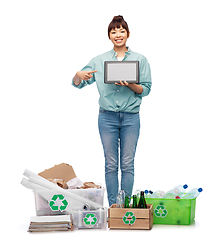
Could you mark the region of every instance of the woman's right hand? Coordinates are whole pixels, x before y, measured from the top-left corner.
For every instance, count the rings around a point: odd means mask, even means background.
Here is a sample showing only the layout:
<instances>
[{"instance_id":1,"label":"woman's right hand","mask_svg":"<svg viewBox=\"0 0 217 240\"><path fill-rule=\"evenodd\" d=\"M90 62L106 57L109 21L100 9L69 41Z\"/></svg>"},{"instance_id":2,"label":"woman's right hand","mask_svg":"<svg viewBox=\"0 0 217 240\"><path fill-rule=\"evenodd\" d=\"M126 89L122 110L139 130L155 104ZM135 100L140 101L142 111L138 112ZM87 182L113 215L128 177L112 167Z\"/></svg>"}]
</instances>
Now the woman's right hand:
<instances>
[{"instance_id":1,"label":"woman's right hand","mask_svg":"<svg viewBox=\"0 0 217 240\"><path fill-rule=\"evenodd\" d=\"M76 76L83 80L87 81L88 80L94 76L91 74L97 72L97 70L93 70L95 71L80 71L76 73Z\"/></svg>"}]
</instances>

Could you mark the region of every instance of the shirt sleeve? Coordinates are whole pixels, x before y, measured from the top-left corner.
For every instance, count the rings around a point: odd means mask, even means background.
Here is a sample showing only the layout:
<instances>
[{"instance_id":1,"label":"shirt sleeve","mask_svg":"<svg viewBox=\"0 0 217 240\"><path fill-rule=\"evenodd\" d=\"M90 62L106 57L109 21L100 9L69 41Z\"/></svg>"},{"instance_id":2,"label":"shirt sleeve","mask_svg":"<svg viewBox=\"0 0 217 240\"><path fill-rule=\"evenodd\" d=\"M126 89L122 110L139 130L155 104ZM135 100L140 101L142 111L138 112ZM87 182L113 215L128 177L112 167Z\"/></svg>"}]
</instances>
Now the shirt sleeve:
<instances>
[{"instance_id":1,"label":"shirt sleeve","mask_svg":"<svg viewBox=\"0 0 217 240\"><path fill-rule=\"evenodd\" d=\"M141 94L136 94L141 97L147 96L150 93L152 84L151 73L150 66L146 58L143 58L140 62L140 72L139 76L140 84L143 88L143 90Z\"/></svg>"},{"instance_id":2,"label":"shirt sleeve","mask_svg":"<svg viewBox=\"0 0 217 240\"><path fill-rule=\"evenodd\" d=\"M74 80L75 76L72 80L72 85L75 87L80 89L95 82L95 78L94 73L93 75L92 73L93 77L86 81L87 80L82 80L81 78L81 83L79 85L75 85L76 82L76 78L74 82ZM91 71L95 70L95 63L93 58L85 67L80 70L83 71Z\"/></svg>"}]
</instances>

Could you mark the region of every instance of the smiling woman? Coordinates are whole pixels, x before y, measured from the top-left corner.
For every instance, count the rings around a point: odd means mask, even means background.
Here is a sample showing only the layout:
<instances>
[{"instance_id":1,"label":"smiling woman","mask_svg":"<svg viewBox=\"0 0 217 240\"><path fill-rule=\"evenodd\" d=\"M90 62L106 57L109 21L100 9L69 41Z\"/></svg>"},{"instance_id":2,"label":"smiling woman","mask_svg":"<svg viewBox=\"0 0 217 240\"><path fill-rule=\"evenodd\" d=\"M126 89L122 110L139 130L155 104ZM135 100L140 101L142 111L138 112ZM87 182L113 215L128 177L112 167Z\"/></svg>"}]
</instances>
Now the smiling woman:
<instances>
[{"instance_id":1,"label":"smiling woman","mask_svg":"<svg viewBox=\"0 0 217 240\"><path fill-rule=\"evenodd\" d=\"M142 101L142 97L147 96L150 92L152 83L149 63L143 55L132 51L125 45L130 35L129 29L127 24L121 15L114 17L108 27L108 37L114 45L113 49L94 58L80 71L78 71L73 79L72 85L80 89L95 82L96 82L100 96L99 103L100 107L99 112L98 123L99 131L104 151L105 161L105 176L108 200L110 206L116 202L119 188L118 173L120 164L121 174L121 190L125 191L126 196L131 196L134 182L134 160L140 129L140 120L139 113L140 105ZM115 84L104 84L104 61L139 61L139 83L129 83L125 81L116 82Z\"/></svg>"},{"instance_id":2,"label":"smiling woman","mask_svg":"<svg viewBox=\"0 0 217 240\"><path fill-rule=\"evenodd\" d=\"M127 39L129 38L130 34L128 26L126 22L123 18L123 17L119 15L120 16L115 16L111 22L108 27L108 36L114 45L114 50L118 53L117 56L118 57L124 57L127 50L126 45Z\"/></svg>"}]
</instances>

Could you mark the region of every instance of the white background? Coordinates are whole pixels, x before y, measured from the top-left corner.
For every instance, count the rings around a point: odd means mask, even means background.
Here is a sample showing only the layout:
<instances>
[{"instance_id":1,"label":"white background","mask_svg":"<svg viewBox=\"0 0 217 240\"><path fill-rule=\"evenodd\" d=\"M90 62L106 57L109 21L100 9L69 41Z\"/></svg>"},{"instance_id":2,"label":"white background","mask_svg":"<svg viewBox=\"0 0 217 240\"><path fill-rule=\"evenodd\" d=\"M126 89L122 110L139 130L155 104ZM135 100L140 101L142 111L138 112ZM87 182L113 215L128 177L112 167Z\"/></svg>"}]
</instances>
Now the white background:
<instances>
[{"instance_id":1,"label":"white background","mask_svg":"<svg viewBox=\"0 0 217 240\"><path fill-rule=\"evenodd\" d=\"M216 194L216 138L217 134L216 95L217 80L216 65L217 43L216 26L217 18L215 1L174 0L112 1L37 0L37 1L26 0L12 1L8 0L0 2L0 67L0 104L1 110L0 126L1 192L1 227L9 236L27 239L51 237L53 239L68 238L81 236L102 238L107 237L157 237L161 239L189 239L199 236L207 236L214 227ZM114 15L122 14L129 25L131 35L127 44L134 51L145 55L151 66L153 85L150 95L144 98L141 107L141 132L135 162L135 188L156 190L161 189L166 191L177 185L187 183L190 188L201 187L205 190L197 199L195 226L154 226L151 231L75 231L71 233L31 234L26 233L29 223L29 218L35 214L33 193L20 184L23 172L26 168L36 173L60 163L65 162L72 165L78 177L83 181L91 181L105 185L104 178L104 157L97 126L98 110L98 93L95 84L79 91L71 85L72 76L94 57L112 49L112 45L107 36L107 28ZM105 206L108 206L107 199L105 195Z\"/></svg>"}]
</instances>

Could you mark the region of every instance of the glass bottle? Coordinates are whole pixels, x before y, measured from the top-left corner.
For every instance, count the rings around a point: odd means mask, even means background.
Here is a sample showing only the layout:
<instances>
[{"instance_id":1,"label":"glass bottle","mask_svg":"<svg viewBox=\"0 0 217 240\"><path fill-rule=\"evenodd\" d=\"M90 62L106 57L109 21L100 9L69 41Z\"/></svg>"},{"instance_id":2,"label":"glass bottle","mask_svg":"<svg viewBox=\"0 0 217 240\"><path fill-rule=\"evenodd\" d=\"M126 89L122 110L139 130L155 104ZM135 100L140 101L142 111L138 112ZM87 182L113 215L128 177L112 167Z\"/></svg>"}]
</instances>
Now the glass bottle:
<instances>
[{"instance_id":1,"label":"glass bottle","mask_svg":"<svg viewBox=\"0 0 217 240\"><path fill-rule=\"evenodd\" d=\"M147 206L144 195L144 191L141 191L140 196L139 205L138 203L138 208L147 208Z\"/></svg>"},{"instance_id":2,"label":"glass bottle","mask_svg":"<svg viewBox=\"0 0 217 240\"><path fill-rule=\"evenodd\" d=\"M137 208L137 195L133 195L133 201L132 208Z\"/></svg>"},{"instance_id":3,"label":"glass bottle","mask_svg":"<svg viewBox=\"0 0 217 240\"><path fill-rule=\"evenodd\" d=\"M129 197L127 196L125 196L125 201L124 208L130 208L129 203Z\"/></svg>"}]
</instances>

